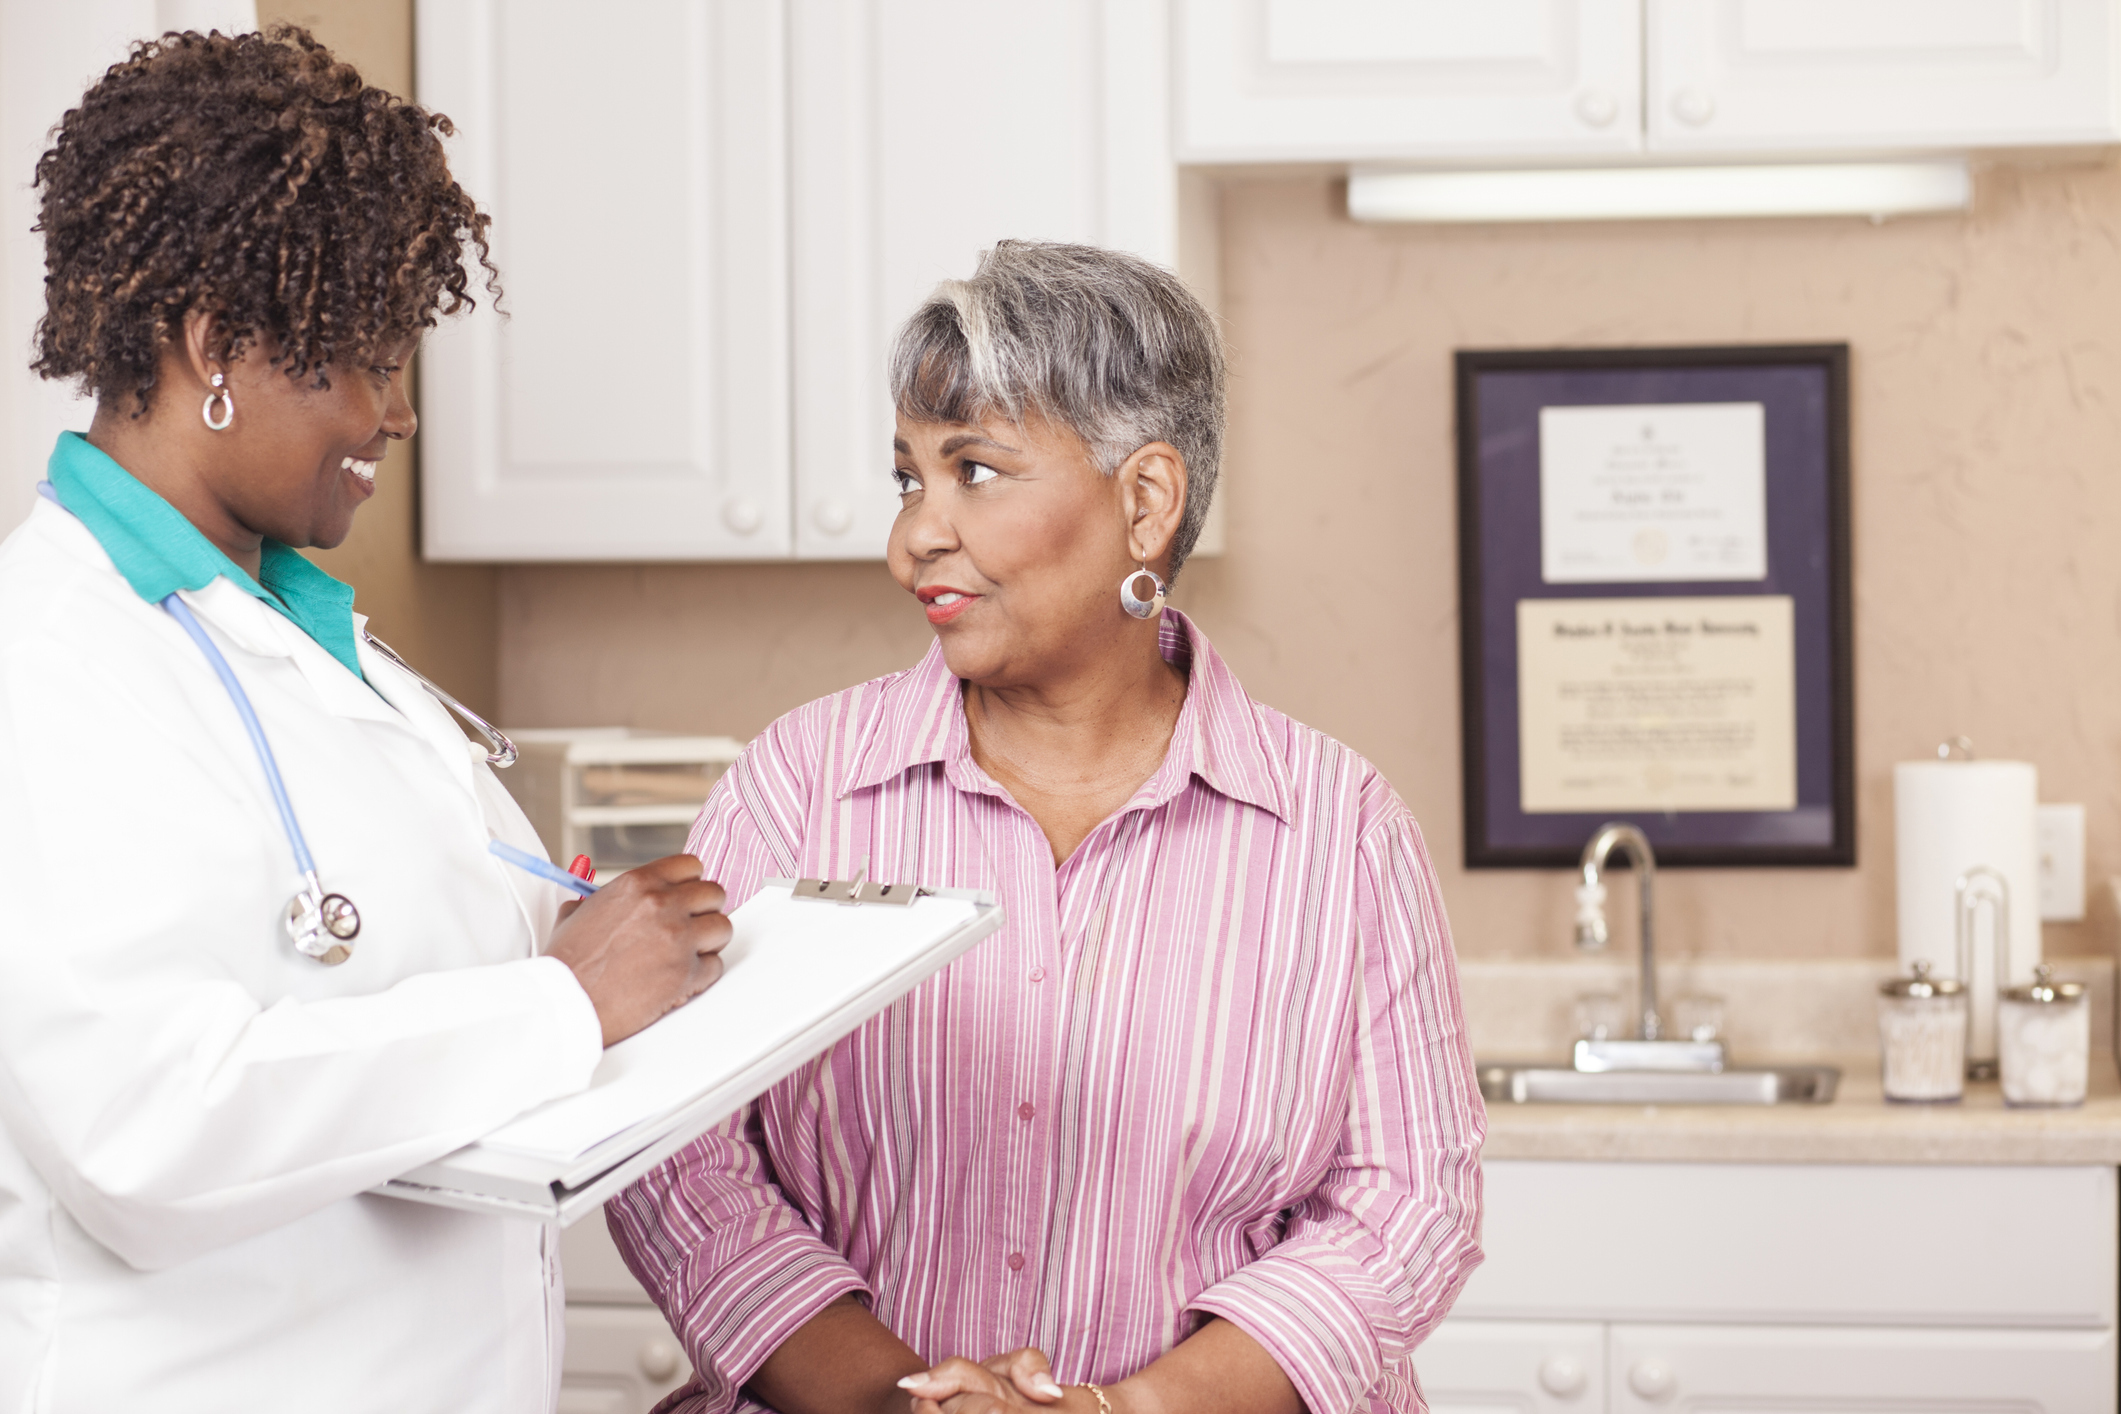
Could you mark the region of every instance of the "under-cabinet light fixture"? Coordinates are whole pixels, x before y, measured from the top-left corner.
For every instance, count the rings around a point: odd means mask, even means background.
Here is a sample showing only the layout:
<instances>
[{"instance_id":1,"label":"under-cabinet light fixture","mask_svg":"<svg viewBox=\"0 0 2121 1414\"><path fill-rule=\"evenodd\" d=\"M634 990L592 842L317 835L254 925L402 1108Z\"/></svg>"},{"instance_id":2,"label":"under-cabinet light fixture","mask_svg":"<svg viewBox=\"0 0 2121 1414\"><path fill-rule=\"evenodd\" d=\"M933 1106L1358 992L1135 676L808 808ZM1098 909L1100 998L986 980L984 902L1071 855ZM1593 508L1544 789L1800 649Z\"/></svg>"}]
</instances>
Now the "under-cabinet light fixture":
<instances>
[{"instance_id":1,"label":"under-cabinet light fixture","mask_svg":"<svg viewBox=\"0 0 2121 1414\"><path fill-rule=\"evenodd\" d=\"M1971 205L1972 181L1965 159L1923 161L1741 166L1455 171L1354 168L1349 175L1348 210L1355 220L1442 223L1618 220L1808 216L1862 216L1877 219L1912 213L1966 210Z\"/></svg>"}]
</instances>

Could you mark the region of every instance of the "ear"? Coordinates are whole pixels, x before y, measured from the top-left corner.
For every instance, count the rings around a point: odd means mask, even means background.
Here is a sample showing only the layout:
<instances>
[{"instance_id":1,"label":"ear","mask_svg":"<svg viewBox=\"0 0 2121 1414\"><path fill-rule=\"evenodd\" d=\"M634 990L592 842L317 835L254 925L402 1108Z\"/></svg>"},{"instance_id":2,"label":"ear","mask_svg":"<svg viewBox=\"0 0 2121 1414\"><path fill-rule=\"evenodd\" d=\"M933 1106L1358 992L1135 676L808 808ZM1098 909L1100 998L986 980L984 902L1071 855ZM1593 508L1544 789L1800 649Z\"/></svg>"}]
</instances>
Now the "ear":
<instances>
[{"instance_id":1,"label":"ear","mask_svg":"<svg viewBox=\"0 0 2121 1414\"><path fill-rule=\"evenodd\" d=\"M1167 568L1172 543L1183 519L1189 475L1182 454L1168 442L1150 442L1130 455L1119 470L1121 501L1128 527L1128 555L1138 563Z\"/></svg>"},{"instance_id":2,"label":"ear","mask_svg":"<svg viewBox=\"0 0 2121 1414\"><path fill-rule=\"evenodd\" d=\"M218 316L211 310L195 309L184 315L178 351L182 365L186 366L202 388L211 386L213 376L218 373L225 374L228 370L218 351L221 333Z\"/></svg>"}]
</instances>

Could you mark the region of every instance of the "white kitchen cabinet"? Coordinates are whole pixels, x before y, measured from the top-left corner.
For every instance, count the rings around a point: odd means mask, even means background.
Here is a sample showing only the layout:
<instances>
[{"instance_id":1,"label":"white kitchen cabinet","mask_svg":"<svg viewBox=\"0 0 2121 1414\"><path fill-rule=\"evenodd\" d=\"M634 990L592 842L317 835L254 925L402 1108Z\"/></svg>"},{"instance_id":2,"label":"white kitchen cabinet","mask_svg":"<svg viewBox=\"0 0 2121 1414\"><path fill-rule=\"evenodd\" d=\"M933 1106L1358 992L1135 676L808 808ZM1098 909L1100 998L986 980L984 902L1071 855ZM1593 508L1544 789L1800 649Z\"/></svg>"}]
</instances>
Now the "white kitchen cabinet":
<instances>
[{"instance_id":1,"label":"white kitchen cabinet","mask_svg":"<svg viewBox=\"0 0 2121 1414\"><path fill-rule=\"evenodd\" d=\"M1646 124L1650 151L1672 153L1894 151L2121 142L2121 104L2117 104L2115 6L2108 0L1648 0Z\"/></svg>"},{"instance_id":2,"label":"white kitchen cabinet","mask_svg":"<svg viewBox=\"0 0 2121 1414\"><path fill-rule=\"evenodd\" d=\"M565 0L421 0L417 13L418 95L458 124L450 159L461 181L493 216L492 238L510 318L498 317L485 299L476 315L443 325L424 352L422 452L425 554L441 560L596 560L782 556L790 550L785 13L781 0L716 5L699 0L631 0L589 12Z\"/></svg>"},{"instance_id":3,"label":"white kitchen cabinet","mask_svg":"<svg viewBox=\"0 0 2121 1414\"><path fill-rule=\"evenodd\" d=\"M691 1367L658 1309L652 1306L596 1306L570 1304L566 1318L566 1347L556 1414L647 1414L659 1400L691 1377Z\"/></svg>"},{"instance_id":4,"label":"white kitchen cabinet","mask_svg":"<svg viewBox=\"0 0 2121 1414\"><path fill-rule=\"evenodd\" d=\"M1007 237L1078 241L1128 249L1168 265L1176 263L1178 194L1169 140L1167 27L1162 0L1085 0L1033 5L964 0L792 0L796 554L804 558L879 557L898 504L889 474L892 419L883 372L888 342L896 327L942 279L970 275L980 251Z\"/></svg>"},{"instance_id":5,"label":"white kitchen cabinet","mask_svg":"<svg viewBox=\"0 0 2121 1414\"><path fill-rule=\"evenodd\" d=\"M1078 0L1027 6L964 0L630 0L589 11L562 0L418 0L419 97L457 121L451 159L466 187L490 210L509 317L484 311L438 330L424 353L422 467L426 555L463 561L879 558L896 508L883 362L890 333L940 279L970 274L979 250L1009 236L1098 242L1176 264L1178 184L1170 153L1168 17L1162 0Z\"/></svg>"},{"instance_id":6,"label":"white kitchen cabinet","mask_svg":"<svg viewBox=\"0 0 2121 1414\"><path fill-rule=\"evenodd\" d=\"M1606 165L1659 154L1764 158L2101 144L2121 141L2121 61L2111 0L1459 0L1178 0L1179 160L1196 163L1399 162L1445 165Z\"/></svg>"},{"instance_id":7,"label":"white kitchen cabinet","mask_svg":"<svg viewBox=\"0 0 2121 1414\"><path fill-rule=\"evenodd\" d=\"M2116 1396L2117 1172L2103 1167L1495 1162L1484 1165L1487 1197L1482 1240L1486 1254L1442 1328L1415 1354L1420 1378L1440 1408L1657 1414L1686 1410L1776 1414L1867 1409L1960 1414L2114 1409ZM1579 1394L1557 1391L1578 1370L1589 1376Z\"/></svg>"},{"instance_id":8,"label":"white kitchen cabinet","mask_svg":"<svg viewBox=\"0 0 2121 1414\"><path fill-rule=\"evenodd\" d=\"M1606 1329L1602 1324L1525 1321L1487 1321L1451 1319L1420 1347L1417 1364L1420 1383L1432 1414L1496 1414L1497 1410L1526 1414L1583 1414L1603 1407L1607 1382L1605 1365Z\"/></svg>"},{"instance_id":9,"label":"white kitchen cabinet","mask_svg":"<svg viewBox=\"0 0 2121 1414\"><path fill-rule=\"evenodd\" d=\"M1195 163L1410 160L1614 159L1641 150L1641 0L1176 0L1179 89L1178 158Z\"/></svg>"},{"instance_id":10,"label":"white kitchen cabinet","mask_svg":"<svg viewBox=\"0 0 2121 1414\"><path fill-rule=\"evenodd\" d=\"M1819 1414L1823 1411L1890 1410L1897 1414L2061 1414L2114 1409L2116 1349L2112 1332L1921 1329L1614 1325L1610 1330L1609 1414Z\"/></svg>"},{"instance_id":11,"label":"white kitchen cabinet","mask_svg":"<svg viewBox=\"0 0 2121 1414\"><path fill-rule=\"evenodd\" d=\"M663 1317L623 1264L600 1213L578 1222L562 1234L562 1256L567 1300L565 1348L557 1414L646 1414L657 1401L690 1378L691 1366Z\"/></svg>"}]
</instances>

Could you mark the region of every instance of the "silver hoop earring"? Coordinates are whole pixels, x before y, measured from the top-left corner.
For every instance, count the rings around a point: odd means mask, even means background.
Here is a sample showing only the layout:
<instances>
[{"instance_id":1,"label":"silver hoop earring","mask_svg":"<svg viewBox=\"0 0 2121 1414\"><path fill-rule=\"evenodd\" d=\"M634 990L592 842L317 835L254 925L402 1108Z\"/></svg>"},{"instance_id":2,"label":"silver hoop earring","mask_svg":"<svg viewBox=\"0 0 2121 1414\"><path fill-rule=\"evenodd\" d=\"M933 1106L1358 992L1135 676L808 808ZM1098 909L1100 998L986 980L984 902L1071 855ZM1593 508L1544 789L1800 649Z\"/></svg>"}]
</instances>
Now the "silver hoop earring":
<instances>
[{"instance_id":1,"label":"silver hoop earring","mask_svg":"<svg viewBox=\"0 0 2121 1414\"><path fill-rule=\"evenodd\" d=\"M209 429L217 431L225 430L231 425L233 418L233 405L232 392L225 386L225 375L216 372L212 377L213 390L209 393L202 407L202 418ZM214 415L214 404L218 399L222 405L222 416L217 422Z\"/></svg>"},{"instance_id":2,"label":"silver hoop earring","mask_svg":"<svg viewBox=\"0 0 2121 1414\"><path fill-rule=\"evenodd\" d=\"M1142 565L1135 571L1124 577L1119 586L1120 603L1123 611L1134 618L1146 620L1161 612L1165 604L1166 586L1159 577ZM1153 587L1153 596L1145 600L1136 596L1135 585L1143 577L1147 578Z\"/></svg>"}]
</instances>

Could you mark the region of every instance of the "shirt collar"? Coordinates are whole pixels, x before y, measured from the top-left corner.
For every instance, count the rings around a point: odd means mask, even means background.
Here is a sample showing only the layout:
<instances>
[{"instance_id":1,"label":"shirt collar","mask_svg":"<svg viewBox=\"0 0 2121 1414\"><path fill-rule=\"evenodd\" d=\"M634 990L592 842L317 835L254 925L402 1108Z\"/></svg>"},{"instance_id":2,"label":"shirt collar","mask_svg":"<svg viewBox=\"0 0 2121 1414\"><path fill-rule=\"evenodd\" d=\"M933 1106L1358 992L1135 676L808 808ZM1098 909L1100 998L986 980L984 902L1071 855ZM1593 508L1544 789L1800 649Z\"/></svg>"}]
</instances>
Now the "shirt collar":
<instances>
[{"instance_id":1,"label":"shirt collar","mask_svg":"<svg viewBox=\"0 0 2121 1414\"><path fill-rule=\"evenodd\" d=\"M88 528L135 592L154 605L178 590L197 591L223 577L292 621L357 676L361 677L352 609L355 591L285 545L269 539L263 542L260 576L254 579L216 547L175 508L78 433L61 433L47 467L58 503Z\"/></svg>"},{"instance_id":2,"label":"shirt collar","mask_svg":"<svg viewBox=\"0 0 2121 1414\"><path fill-rule=\"evenodd\" d=\"M1187 695L1165 761L1137 792L1128 807L1154 807L1178 795L1196 775L1211 788L1287 820L1289 790L1284 771L1263 740L1257 712L1235 676L1199 629L1180 611L1166 607L1160 624L1159 649L1166 661L1189 670ZM960 682L949 672L938 640L915 668L885 681L879 708L864 740L852 754L837 795L878 785L917 766L939 762L958 780L977 767L971 757Z\"/></svg>"}]
</instances>

